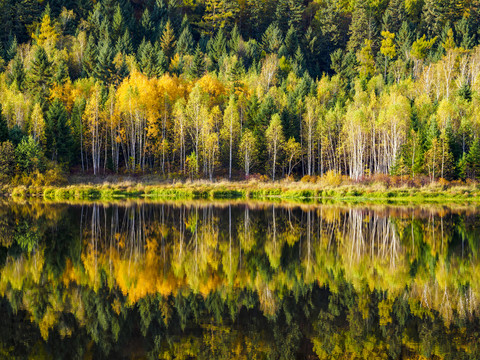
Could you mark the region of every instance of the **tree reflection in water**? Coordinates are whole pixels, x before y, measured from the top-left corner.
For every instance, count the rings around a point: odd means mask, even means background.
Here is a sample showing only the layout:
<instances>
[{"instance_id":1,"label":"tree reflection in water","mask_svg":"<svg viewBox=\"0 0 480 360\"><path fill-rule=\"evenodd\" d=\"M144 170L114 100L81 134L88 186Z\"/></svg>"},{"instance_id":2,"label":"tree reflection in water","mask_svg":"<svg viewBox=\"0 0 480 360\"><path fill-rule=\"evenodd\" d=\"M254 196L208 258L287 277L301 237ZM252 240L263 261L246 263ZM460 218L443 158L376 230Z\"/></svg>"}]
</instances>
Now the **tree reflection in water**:
<instances>
[{"instance_id":1,"label":"tree reflection in water","mask_svg":"<svg viewBox=\"0 0 480 360\"><path fill-rule=\"evenodd\" d=\"M478 258L480 226L477 208L469 206L390 207L386 206L304 205L261 203L145 202L66 204L28 202L0 204L0 290L3 321L0 327L0 354L5 357L82 358L131 358L135 356L166 359L211 358L263 359L412 358L476 358L478 352L480 273Z\"/></svg>"}]
</instances>

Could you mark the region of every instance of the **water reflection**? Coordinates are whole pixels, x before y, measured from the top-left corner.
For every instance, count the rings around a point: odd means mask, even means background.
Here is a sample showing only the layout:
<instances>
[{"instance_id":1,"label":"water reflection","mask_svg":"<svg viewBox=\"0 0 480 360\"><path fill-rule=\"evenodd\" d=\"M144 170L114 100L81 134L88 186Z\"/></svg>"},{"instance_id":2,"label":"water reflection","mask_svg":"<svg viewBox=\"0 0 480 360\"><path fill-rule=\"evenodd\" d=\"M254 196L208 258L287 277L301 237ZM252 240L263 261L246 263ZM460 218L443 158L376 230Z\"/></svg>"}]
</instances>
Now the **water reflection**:
<instances>
[{"instance_id":1,"label":"water reflection","mask_svg":"<svg viewBox=\"0 0 480 360\"><path fill-rule=\"evenodd\" d=\"M5 203L0 206L0 285L1 305L6 321L0 327L0 354L21 358L38 354L53 358L91 357L95 358L144 357L171 359L208 358L326 358L447 358L476 358L478 349L480 276L477 256L480 234L479 212L472 206L389 207L385 206L298 205L263 203L145 203L48 204L39 203ZM13 335L21 332L24 340L20 341Z\"/></svg>"}]
</instances>

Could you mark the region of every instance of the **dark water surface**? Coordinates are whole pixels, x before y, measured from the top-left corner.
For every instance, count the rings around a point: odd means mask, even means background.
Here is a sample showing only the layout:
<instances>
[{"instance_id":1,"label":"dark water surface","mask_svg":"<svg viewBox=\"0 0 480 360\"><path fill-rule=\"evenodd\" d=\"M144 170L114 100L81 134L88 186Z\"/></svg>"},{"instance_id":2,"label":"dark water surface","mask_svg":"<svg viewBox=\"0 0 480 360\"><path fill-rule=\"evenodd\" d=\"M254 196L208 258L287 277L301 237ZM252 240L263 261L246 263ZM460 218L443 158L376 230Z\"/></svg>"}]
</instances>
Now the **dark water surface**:
<instances>
[{"instance_id":1,"label":"dark water surface","mask_svg":"<svg viewBox=\"0 0 480 360\"><path fill-rule=\"evenodd\" d=\"M32 202L18 203L0 202L0 358L39 359L318 359L480 359L480 260L480 210L474 206L297 205L264 203L192 202L151 203L143 202L71 204Z\"/></svg>"}]
</instances>

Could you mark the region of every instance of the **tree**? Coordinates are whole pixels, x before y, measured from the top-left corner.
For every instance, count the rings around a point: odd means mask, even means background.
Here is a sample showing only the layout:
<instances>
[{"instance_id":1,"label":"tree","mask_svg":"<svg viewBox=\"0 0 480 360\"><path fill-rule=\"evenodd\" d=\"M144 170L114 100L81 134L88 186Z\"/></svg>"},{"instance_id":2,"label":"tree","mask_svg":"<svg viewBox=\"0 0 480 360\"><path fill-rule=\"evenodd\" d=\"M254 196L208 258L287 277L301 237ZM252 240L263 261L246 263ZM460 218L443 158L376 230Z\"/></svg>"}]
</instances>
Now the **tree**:
<instances>
[{"instance_id":1,"label":"tree","mask_svg":"<svg viewBox=\"0 0 480 360\"><path fill-rule=\"evenodd\" d=\"M301 161L298 160L302 158L300 156L302 152L301 145L301 144L296 141L295 138L291 137L287 142L285 145L285 150L286 156L288 163L288 171L287 175L290 176L294 167Z\"/></svg>"},{"instance_id":2,"label":"tree","mask_svg":"<svg viewBox=\"0 0 480 360\"><path fill-rule=\"evenodd\" d=\"M194 46L194 40L190 30L190 27L187 25L183 30L180 35L176 45L176 53L181 55L181 56L185 55L190 54L193 52Z\"/></svg>"},{"instance_id":3,"label":"tree","mask_svg":"<svg viewBox=\"0 0 480 360\"><path fill-rule=\"evenodd\" d=\"M240 122L238 108L233 94L230 98L229 103L225 111L223 121L223 126L221 132L222 138L228 143L229 153L229 179L231 179L232 173L232 167L233 157L234 145L238 140L240 132Z\"/></svg>"},{"instance_id":4,"label":"tree","mask_svg":"<svg viewBox=\"0 0 480 360\"><path fill-rule=\"evenodd\" d=\"M241 163L244 169L246 178L250 175L250 171L252 167L255 163L257 156L258 149L257 148L257 142L255 137L252 132L248 129L246 129L243 134L241 139L240 146L240 153Z\"/></svg>"},{"instance_id":5,"label":"tree","mask_svg":"<svg viewBox=\"0 0 480 360\"><path fill-rule=\"evenodd\" d=\"M38 46L47 49L49 53L54 49L59 38L59 34L55 28L55 24L51 20L49 12L48 12L43 15L42 20L36 34L33 34L32 36Z\"/></svg>"},{"instance_id":6,"label":"tree","mask_svg":"<svg viewBox=\"0 0 480 360\"><path fill-rule=\"evenodd\" d=\"M4 142L8 140L9 134L8 124L6 119L3 115L2 111L2 107L0 103L0 143Z\"/></svg>"},{"instance_id":7,"label":"tree","mask_svg":"<svg viewBox=\"0 0 480 360\"><path fill-rule=\"evenodd\" d=\"M98 51L95 65L93 68L93 73L94 77L106 84L108 83L114 71L113 54L110 41L106 38L101 41L98 47Z\"/></svg>"},{"instance_id":8,"label":"tree","mask_svg":"<svg viewBox=\"0 0 480 360\"><path fill-rule=\"evenodd\" d=\"M480 141L477 139L475 139L471 148L467 156L466 157L466 165L467 173L468 177L469 177L473 179L480 179Z\"/></svg>"},{"instance_id":9,"label":"tree","mask_svg":"<svg viewBox=\"0 0 480 360\"><path fill-rule=\"evenodd\" d=\"M29 174L38 171L43 171L45 167L45 162L44 155L38 143L30 136L23 139L17 147L15 151L15 157L18 167L21 172L25 174Z\"/></svg>"},{"instance_id":10,"label":"tree","mask_svg":"<svg viewBox=\"0 0 480 360\"><path fill-rule=\"evenodd\" d=\"M42 109L40 104L36 103L33 108L32 113L30 119L30 134L35 141L41 145L45 144L45 122Z\"/></svg>"},{"instance_id":11,"label":"tree","mask_svg":"<svg viewBox=\"0 0 480 360\"><path fill-rule=\"evenodd\" d=\"M56 98L50 107L46 115L46 126L45 131L47 147L47 155L53 160L68 165L71 160L71 151L72 147L71 132L68 123L68 114L63 103ZM37 143L31 138L33 142Z\"/></svg>"},{"instance_id":12,"label":"tree","mask_svg":"<svg viewBox=\"0 0 480 360\"><path fill-rule=\"evenodd\" d=\"M205 71L205 64L204 55L201 50L199 45L197 43L197 47L193 58L192 63L189 69L189 73L193 78L197 78L202 77Z\"/></svg>"},{"instance_id":13,"label":"tree","mask_svg":"<svg viewBox=\"0 0 480 360\"><path fill-rule=\"evenodd\" d=\"M307 147L306 151L307 159L307 173L309 176L313 175L314 169L314 142L316 137L315 131L317 127L318 110L318 106L316 98L310 96L305 99L305 106L306 110L303 116L303 125L302 123L303 134L302 135L304 140ZM293 146L293 143L290 144Z\"/></svg>"},{"instance_id":14,"label":"tree","mask_svg":"<svg viewBox=\"0 0 480 360\"><path fill-rule=\"evenodd\" d=\"M364 79L368 79L375 74L375 63L372 50L372 40L365 40L365 43L361 50L357 52L357 60L359 64L359 73L360 77Z\"/></svg>"},{"instance_id":15,"label":"tree","mask_svg":"<svg viewBox=\"0 0 480 360\"><path fill-rule=\"evenodd\" d=\"M208 110L206 104L205 97L198 83L197 83L189 95L188 102L186 107L187 123L187 131L189 134L192 141L193 147L193 153L197 156L199 156L200 144L202 129L205 125L205 121L208 117ZM195 164L198 166L198 158ZM197 167L196 173L198 173L198 169Z\"/></svg>"},{"instance_id":16,"label":"tree","mask_svg":"<svg viewBox=\"0 0 480 360\"><path fill-rule=\"evenodd\" d=\"M215 34L218 30L229 26L231 21L234 17L237 11L236 2L231 0L205 0L205 12L202 19L203 24L206 34Z\"/></svg>"},{"instance_id":17,"label":"tree","mask_svg":"<svg viewBox=\"0 0 480 360\"><path fill-rule=\"evenodd\" d=\"M41 101L43 105L48 98L50 94L51 87L53 83L53 71L52 62L49 61L46 51L43 47L37 47L28 73L28 85L33 95L38 97L39 101Z\"/></svg>"},{"instance_id":18,"label":"tree","mask_svg":"<svg viewBox=\"0 0 480 360\"><path fill-rule=\"evenodd\" d=\"M395 34L388 31L382 31L381 34L383 38L381 42L381 46L380 51L385 58L385 66L384 75L385 81L387 76L388 61L392 59L396 56L396 46L394 42Z\"/></svg>"},{"instance_id":19,"label":"tree","mask_svg":"<svg viewBox=\"0 0 480 360\"><path fill-rule=\"evenodd\" d=\"M94 175L97 175L100 169L100 165L102 150L104 123L101 111L101 87L99 83L96 83L94 87L91 95L87 102L83 117L85 124L86 138L86 143L90 145Z\"/></svg>"},{"instance_id":20,"label":"tree","mask_svg":"<svg viewBox=\"0 0 480 360\"><path fill-rule=\"evenodd\" d=\"M12 66L11 73L10 71L7 75L7 83L12 85L17 91L22 91L26 76L24 68L22 58L18 55L16 55L13 61Z\"/></svg>"},{"instance_id":21,"label":"tree","mask_svg":"<svg viewBox=\"0 0 480 360\"><path fill-rule=\"evenodd\" d=\"M354 53L358 51L365 42L365 40L371 40L370 31L370 21L368 12L366 2L358 1L360 2L356 2L355 8L352 15L352 21L350 25L349 31L350 37L347 46L347 50Z\"/></svg>"},{"instance_id":22,"label":"tree","mask_svg":"<svg viewBox=\"0 0 480 360\"><path fill-rule=\"evenodd\" d=\"M170 60L174 52L176 44L175 35L174 31L171 25L170 21L168 21L165 27L162 35L160 41L160 45L162 50L166 57Z\"/></svg>"},{"instance_id":23,"label":"tree","mask_svg":"<svg viewBox=\"0 0 480 360\"><path fill-rule=\"evenodd\" d=\"M0 144L0 182L4 182L4 181L8 182L14 174L15 168L15 151L14 147L12 143L8 141L2 141Z\"/></svg>"},{"instance_id":24,"label":"tree","mask_svg":"<svg viewBox=\"0 0 480 360\"><path fill-rule=\"evenodd\" d=\"M283 150L284 142L283 128L281 123L281 119L279 114L274 114L271 119L270 124L266 131L267 146L270 156L272 168L272 176L273 182L275 179L276 170L276 166L279 156L280 152Z\"/></svg>"}]
</instances>

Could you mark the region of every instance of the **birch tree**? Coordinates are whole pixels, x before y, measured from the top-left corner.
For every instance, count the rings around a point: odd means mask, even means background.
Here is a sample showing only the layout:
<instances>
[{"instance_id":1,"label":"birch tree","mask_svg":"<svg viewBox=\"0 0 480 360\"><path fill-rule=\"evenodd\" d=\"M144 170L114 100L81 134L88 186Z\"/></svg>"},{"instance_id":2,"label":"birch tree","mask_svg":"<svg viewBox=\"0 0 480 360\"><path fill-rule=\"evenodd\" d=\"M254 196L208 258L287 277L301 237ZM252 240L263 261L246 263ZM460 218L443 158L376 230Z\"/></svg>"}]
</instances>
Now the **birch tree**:
<instances>
[{"instance_id":1,"label":"birch tree","mask_svg":"<svg viewBox=\"0 0 480 360\"><path fill-rule=\"evenodd\" d=\"M276 165L278 161L279 155L283 148L285 140L284 139L283 129L280 118L279 114L273 114L270 124L265 133L267 141L267 145L270 157L272 170L272 180L275 181L276 169Z\"/></svg>"},{"instance_id":2,"label":"birch tree","mask_svg":"<svg viewBox=\"0 0 480 360\"><path fill-rule=\"evenodd\" d=\"M229 153L229 180L232 176L232 165L233 159L234 143L238 141L240 130L240 120L238 108L235 99L233 95L230 98L229 103L225 111L223 119L223 126L221 131L222 139L228 143Z\"/></svg>"}]
</instances>

